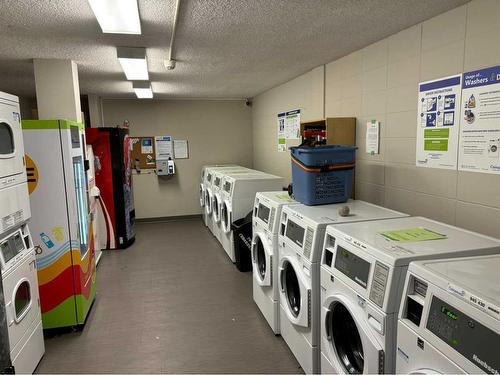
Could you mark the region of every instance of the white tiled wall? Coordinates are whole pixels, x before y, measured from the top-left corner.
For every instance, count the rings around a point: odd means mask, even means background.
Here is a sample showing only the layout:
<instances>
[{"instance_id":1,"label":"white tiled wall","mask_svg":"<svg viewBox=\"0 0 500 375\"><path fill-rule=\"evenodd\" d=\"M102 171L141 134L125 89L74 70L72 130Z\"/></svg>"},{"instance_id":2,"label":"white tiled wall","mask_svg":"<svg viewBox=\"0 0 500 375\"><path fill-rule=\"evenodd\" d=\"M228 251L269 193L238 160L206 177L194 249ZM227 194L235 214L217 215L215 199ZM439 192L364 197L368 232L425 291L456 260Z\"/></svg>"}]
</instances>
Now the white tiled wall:
<instances>
[{"instance_id":1,"label":"white tiled wall","mask_svg":"<svg viewBox=\"0 0 500 375\"><path fill-rule=\"evenodd\" d=\"M422 215L500 238L500 176L476 173L420 168L415 167L415 154L417 86L419 82L489 66L500 65L500 48L495 44L500 33L500 0L476 0L409 28L333 62L327 64L255 97L253 111L254 167L290 178L289 154L276 152L276 116L279 111L300 107L306 120L317 119L327 116L353 116L357 118L357 132L358 156L356 174L356 192L358 198L416 215ZM377 118L381 123L380 155L370 155L365 152L366 121Z\"/></svg>"}]
</instances>

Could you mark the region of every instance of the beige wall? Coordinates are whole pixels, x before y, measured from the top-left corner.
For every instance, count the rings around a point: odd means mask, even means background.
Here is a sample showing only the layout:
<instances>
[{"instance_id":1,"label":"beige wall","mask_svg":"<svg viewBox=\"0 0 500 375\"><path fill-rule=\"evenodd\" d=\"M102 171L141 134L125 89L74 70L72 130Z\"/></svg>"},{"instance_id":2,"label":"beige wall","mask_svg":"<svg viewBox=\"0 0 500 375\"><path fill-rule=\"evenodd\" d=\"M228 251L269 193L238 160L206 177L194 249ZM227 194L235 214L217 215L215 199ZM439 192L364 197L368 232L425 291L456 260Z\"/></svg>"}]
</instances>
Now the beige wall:
<instances>
[{"instance_id":1,"label":"beige wall","mask_svg":"<svg viewBox=\"0 0 500 375\"><path fill-rule=\"evenodd\" d=\"M251 112L243 101L201 101L187 100L183 101L143 100L103 100L103 109L105 126L121 125L126 118L130 123L130 135L137 136L170 135L175 139L187 139L189 143L189 159L176 160L177 174L172 177L159 177L154 174L133 175L134 193L137 218L148 218L200 214L200 208L198 198L198 191L201 167L205 164L224 163L235 163L246 166L252 167Z\"/></svg>"},{"instance_id":2,"label":"beige wall","mask_svg":"<svg viewBox=\"0 0 500 375\"><path fill-rule=\"evenodd\" d=\"M500 32L500 0L476 0L382 40L325 66L324 96L325 116L354 116L358 118L357 143L359 148L356 172L358 198L416 215L426 216L500 238L500 175L419 168L415 166L417 87L418 82L489 66L500 65L500 48L492 48L491 42ZM286 153L278 155L274 148L276 143L275 118L278 112L297 106L306 106L306 119L322 117L323 97L316 95L323 92L323 83L310 72L296 79L255 97L253 110L254 162L259 168L271 170L277 174L289 174L289 159ZM364 153L365 123L372 118L381 121L381 135L380 154L373 156ZM315 103L310 103L309 98L314 98Z\"/></svg>"}]
</instances>

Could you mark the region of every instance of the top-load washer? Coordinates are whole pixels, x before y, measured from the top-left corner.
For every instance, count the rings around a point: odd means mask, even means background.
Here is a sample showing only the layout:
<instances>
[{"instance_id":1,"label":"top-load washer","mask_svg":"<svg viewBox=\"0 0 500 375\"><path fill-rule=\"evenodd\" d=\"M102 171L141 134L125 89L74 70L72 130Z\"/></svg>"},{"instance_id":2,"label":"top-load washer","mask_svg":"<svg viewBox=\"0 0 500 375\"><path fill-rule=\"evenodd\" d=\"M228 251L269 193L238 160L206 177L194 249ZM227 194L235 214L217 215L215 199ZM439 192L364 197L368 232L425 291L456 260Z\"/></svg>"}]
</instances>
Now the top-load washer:
<instances>
[{"instance_id":1,"label":"top-load washer","mask_svg":"<svg viewBox=\"0 0 500 375\"><path fill-rule=\"evenodd\" d=\"M22 132L20 120L20 110L18 97L0 91L0 235L12 230L21 225L30 218L31 214L29 202L27 178L26 168L28 168L30 173L30 179L36 178L36 172L30 160L24 160L24 149Z\"/></svg>"},{"instance_id":2,"label":"top-load washer","mask_svg":"<svg viewBox=\"0 0 500 375\"><path fill-rule=\"evenodd\" d=\"M33 373L44 353L44 342L39 297L39 292L35 252L27 225L22 225L8 235L0 239L0 263L7 320L11 359L16 372L22 374Z\"/></svg>"},{"instance_id":3,"label":"top-load washer","mask_svg":"<svg viewBox=\"0 0 500 375\"><path fill-rule=\"evenodd\" d=\"M210 165L202 167L201 175L202 179L202 183L200 185L200 204L202 208L202 213L204 222L207 227L209 224L209 220L212 214L212 189L213 171L220 169L229 168L235 168L248 169L246 168L235 165L230 164L226 165Z\"/></svg>"},{"instance_id":4,"label":"top-load washer","mask_svg":"<svg viewBox=\"0 0 500 375\"><path fill-rule=\"evenodd\" d=\"M286 205L300 204L290 197L287 192L281 191L275 191L273 192L257 192L255 199L253 217L252 259L253 273L253 298L263 315L275 334L280 334L279 321L279 301L278 278L278 239L279 225L282 209Z\"/></svg>"},{"instance_id":5,"label":"top-load washer","mask_svg":"<svg viewBox=\"0 0 500 375\"><path fill-rule=\"evenodd\" d=\"M252 211L256 193L267 191L274 191L282 189L284 183L283 178L265 173L259 172L252 174L235 174L225 175L223 179L222 188L221 217L221 242L225 251L233 263L236 261L233 237L233 233L231 225L237 220L243 218Z\"/></svg>"},{"instance_id":6,"label":"top-load washer","mask_svg":"<svg viewBox=\"0 0 500 375\"><path fill-rule=\"evenodd\" d=\"M350 200L345 203L319 206L293 205L283 207L280 221L279 244L279 282L280 304L280 327L282 336L306 373L317 373L320 369L320 329L319 325L320 311L320 293L319 289L320 271L320 263L325 231L328 224L335 224L340 227L349 224L344 223L402 217L407 215L359 200ZM346 205L349 209L349 213L344 209Z\"/></svg>"},{"instance_id":7,"label":"top-load washer","mask_svg":"<svg viewBox=\"0 0 500 375\"><path fill-rule=\"evenodd\" d=\"M500 367L500 255L474 257L445 260L413 262L409 265L398 321L396 366L396 373L455 373L484 373L499 374Z\"/></svg>"},{"instance_id":8,"label":"top-load washer","mask_svg":"<svg viewBox=\"0 0 500 375\"><path fill-rule=\"evenodd\" d=\"M395 373L397 320L404 282L410 261L500 253L500 241L442 223L419 217L404 218L342 225L328 227L325 239L321 270L321 369L325 373Z\"/></svg>"}]
</instances>

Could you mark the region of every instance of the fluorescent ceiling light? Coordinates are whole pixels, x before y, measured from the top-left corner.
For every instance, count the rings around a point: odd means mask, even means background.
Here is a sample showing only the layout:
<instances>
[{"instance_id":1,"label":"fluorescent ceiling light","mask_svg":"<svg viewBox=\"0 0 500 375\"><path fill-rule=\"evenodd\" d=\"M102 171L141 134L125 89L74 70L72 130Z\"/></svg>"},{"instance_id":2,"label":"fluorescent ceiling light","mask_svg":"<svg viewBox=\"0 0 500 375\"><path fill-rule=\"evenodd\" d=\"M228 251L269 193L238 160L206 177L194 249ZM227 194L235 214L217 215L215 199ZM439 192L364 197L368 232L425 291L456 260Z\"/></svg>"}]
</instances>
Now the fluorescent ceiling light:
<instances>
[{"instance_id":1,"label":"fluorescent ceiling light","mask_svg":"<svg viewBox=\"0 0 500 375\"><path fill-rule=\"evenodd\" d=\"M153 92L151 87L151 83L148 81L134 81L133 84L133 89L138 99L139 98L153 98Z\"/></svg>"},{"instance_id":2,"label":"fluorescent ceiling light","mask_svg":"<svg viewBox=\"0 0 500 375\"><path fill-rule=\"evenodd\" d=\"M149 79L145 48L127 47L117 47L117 57L128 80L147 80Z\"/></svg>"},{"instance_id":3,"label":"fluorescent ceiling light","mask_svg":"<svg viewBox=\"0 0 500 375\"><path fill-rule=\"evenodd\" d=\"M88 0L91 7L103 33L132 34L141 34L141 27L137 0Z\"/></svg>"}]
</instances>

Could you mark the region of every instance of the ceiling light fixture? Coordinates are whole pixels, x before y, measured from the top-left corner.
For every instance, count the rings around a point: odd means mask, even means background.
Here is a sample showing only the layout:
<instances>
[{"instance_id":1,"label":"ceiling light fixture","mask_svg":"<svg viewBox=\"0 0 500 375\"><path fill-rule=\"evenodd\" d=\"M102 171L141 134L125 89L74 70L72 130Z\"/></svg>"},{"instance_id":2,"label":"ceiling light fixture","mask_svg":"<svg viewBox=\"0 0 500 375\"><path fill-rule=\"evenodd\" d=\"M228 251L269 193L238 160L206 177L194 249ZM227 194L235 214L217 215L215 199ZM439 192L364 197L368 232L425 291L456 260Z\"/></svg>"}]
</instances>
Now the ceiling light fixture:
<instances>
[{"instance_id":1,"label":"ceiling light fixture","mask_svg":"<svg viewBox=\"0 0 500 375\"><path fill-rule=\"evenodd\" d=\"M151 83L148 81L134 81L133 84L133 89L138 99L148 99L153 98L153 92L151 87Z\"/></svg>"},{"instance_id":2,"label":"ceiling light fixture","mask_svg":"<svg viewBox=\"0 0 500 375\"><path fill-rule=\"evenodd\" d=\"M88 0L94 14L101 28L103 33L130 34L141 34L141 28L138 5L137 0Z\"/></svg>"},{"instance_id":3,"label":"ceiling light fixture","mask_svg":"<svg viewBox=\"0 0 500 375\"><path fill-rule=\"evenodd\" d=\"M128 80L148 80L149 78L146 56L146 49L138 47L117 47L117 57Z\"/></svg>"}]
</instances>

